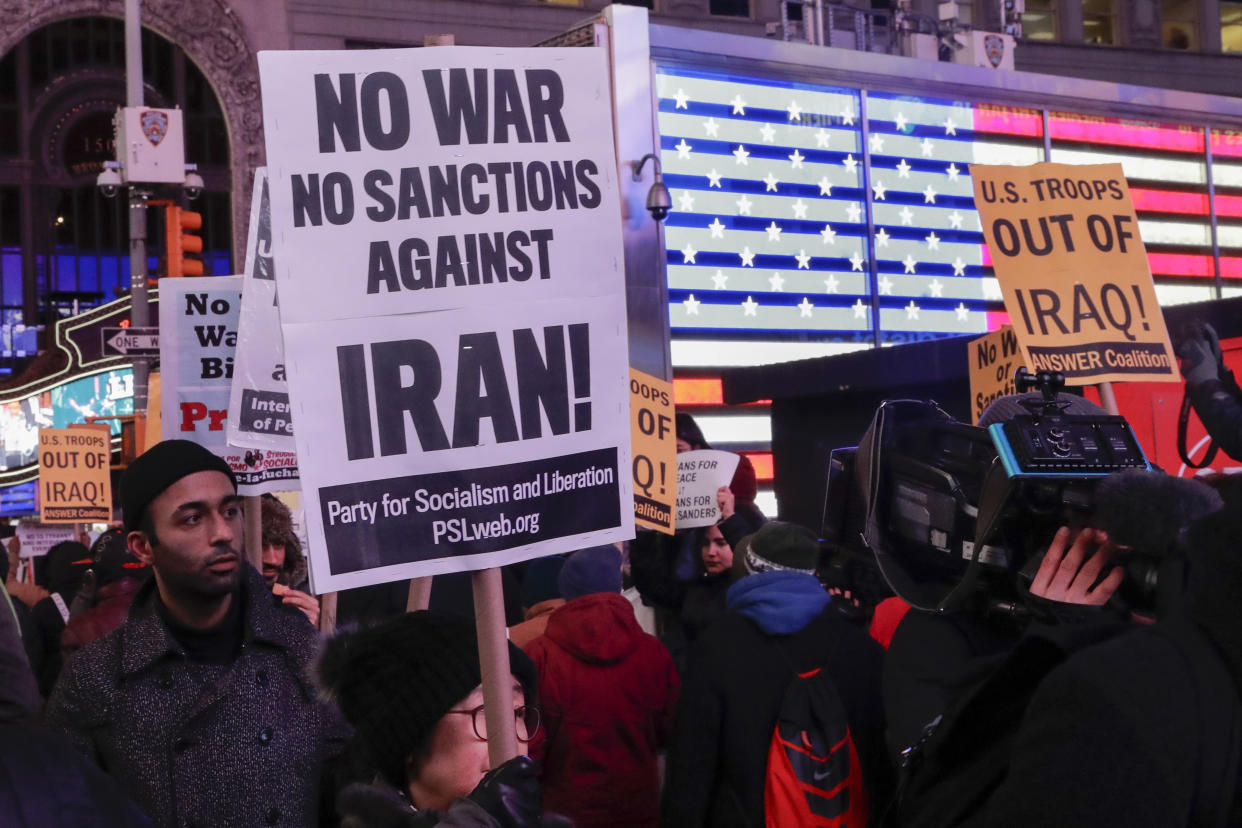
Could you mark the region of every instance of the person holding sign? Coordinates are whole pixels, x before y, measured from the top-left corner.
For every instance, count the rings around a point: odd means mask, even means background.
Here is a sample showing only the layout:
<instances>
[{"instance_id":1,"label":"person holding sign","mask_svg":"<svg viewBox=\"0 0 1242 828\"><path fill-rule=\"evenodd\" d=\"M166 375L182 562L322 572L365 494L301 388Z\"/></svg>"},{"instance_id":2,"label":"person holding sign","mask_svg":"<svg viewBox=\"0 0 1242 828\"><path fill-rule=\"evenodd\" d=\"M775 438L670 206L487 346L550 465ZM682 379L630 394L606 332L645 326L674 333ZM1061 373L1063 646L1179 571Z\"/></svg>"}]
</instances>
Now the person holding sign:
<instances>
[{"instance_id":1,"label":"person holding sign","mask_svg":"<svg viewBox=\"0 0 1242 828\"><path fill-rule=\"evenodd\" d=\"M321 763L337 754L347 732L336 709L318 700L303 674L316 650L317 633L299 610L274 606L260 574L244 562L242 505L230 466L202 446L185 440L168 440L154 445L127 468L121 480L121 505L129 549L138 559L151 565L154 576L137 592L124 626L83 648L68 662L49 700L45 720L111 776L157 824L232 826L276 824L316 825Z\"/></svg>"}]
</instances>

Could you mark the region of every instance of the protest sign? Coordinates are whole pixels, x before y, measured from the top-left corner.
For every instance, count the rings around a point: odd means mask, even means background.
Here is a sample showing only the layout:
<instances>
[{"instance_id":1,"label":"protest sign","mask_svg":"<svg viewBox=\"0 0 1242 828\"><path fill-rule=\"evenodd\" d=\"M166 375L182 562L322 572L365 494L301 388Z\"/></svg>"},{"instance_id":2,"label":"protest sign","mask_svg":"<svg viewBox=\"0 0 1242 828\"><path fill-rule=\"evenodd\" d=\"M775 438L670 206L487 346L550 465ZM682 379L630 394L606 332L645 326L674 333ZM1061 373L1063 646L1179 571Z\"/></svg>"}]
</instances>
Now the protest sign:
<instances>
[{"instance_id":1,"label":"protest sign","mask_svg":"<svg viewBox=\"0 0 1242 828\"><path fill-rule=\"evenodd\" d=\"M198 443L224 459L237 477L240 493L246 495L296 488L297 473L296 456L288 452L232 449L227 445L226 432L229 396L236 348L242 276L162 279L160 294L161 412L163 439L187 439ZM283 416L278 412L272 412L273 419Z\"/></svg>"},{"instance_id":2,"label":"protest sign","mask_svg":"<svg viewBox=\"0 0 1242 828\"><path fill-rule=\"evenodd\" d=\"M41 523L23 521L18 523L15 532L20 546L19 557L24 558L40 557L47 554L50 549L58 543L76 540L75 528L71 525L61 526L45 525Z\"/></svg>"},{"instance_id":3,"label":"protest sign","mask_svg":"<svg viewBox=\"0 0 1242 828\"><path fill-rule=\"evenodd\" d=\"M677 496L677 487L674 475L676 452L676 432L674 422L673 387L671 383L631 368L630 381L631 436L635 521L639 525L669 534L674 534L674 512Z\"/></svg>"},{"instance_id":4,"label":"protest sign","mask_svg":"<svg viewBox=\"0 0 1242 828\"><path fill-rule=\"evenodd\" d=\"M1005 325L999 329L971 341L968 347L969 377L971 400L972 422L977 424L983 411L1000 397L1017 393L1014 374L1023 364L1019 354L1018 341L1011 325Z\"/></svg>"},{"instance_id":5,"label":"protest sign","mask_svg":"<svg viewBox=\"0 0 1242 828\"><path fill-rule=\"evenodd\" d=\"M620 213L605 57L599 50L446 48L362 52L265 52L260 55L276 277L296 440L309 530L312 585L317 592L498 565L633 537L633 507L628 425L628 375Z\"/></svg>"},{"instance_id":6,"label":"protest sign","mask_svg":"<svg viewBox=\"0 0 1242 828\"><path fill-rule=\"evenodd\" d=\"M46 524L112 520L112 496L110 478L111 440L108 426L81 425L68 428L43 428L39 430L39 480L41 521Z\"/></svg>"},{"instance_id":7,"label":"protest sign","mask_svg":"<svg viewBox=\"0 0 1242 828\"><path fill-rule=\"evenodd\" d=\"M1068 384L1081 385L1115 380L1178 381L1180 377L1157 298L1127 185L1120 163L1083 166L1043 163L1024 167L971 165L970 169L987 247L1027 366L1030 370L1062 372Z\"/></svg>"},{"instance_id":8,"label":"protest sign","mask_svg":"<svg viewBox=\"0 0 1242 828\"><path fill-rule=\"evenodd\" d=\"M676 530L714 525L722 516L717 501L717 489L730 484L740 459L739 455L731 452L715 450L695 450L677 454L678 476Z\"/></svg>"},{"instance_id":9,"label":"protest sign","mask_svg":"<svg viewBox=\"0 0 1242 828\"><path fill-rule=\"evenodd\" d=\"M237 349L230 394L227 431L229 445L248 448L271 449L293 452L295 448L292 432L276 286L274 282L269 193L266 167L256 169L237 340Z\"/></svg>"}]
</instances>

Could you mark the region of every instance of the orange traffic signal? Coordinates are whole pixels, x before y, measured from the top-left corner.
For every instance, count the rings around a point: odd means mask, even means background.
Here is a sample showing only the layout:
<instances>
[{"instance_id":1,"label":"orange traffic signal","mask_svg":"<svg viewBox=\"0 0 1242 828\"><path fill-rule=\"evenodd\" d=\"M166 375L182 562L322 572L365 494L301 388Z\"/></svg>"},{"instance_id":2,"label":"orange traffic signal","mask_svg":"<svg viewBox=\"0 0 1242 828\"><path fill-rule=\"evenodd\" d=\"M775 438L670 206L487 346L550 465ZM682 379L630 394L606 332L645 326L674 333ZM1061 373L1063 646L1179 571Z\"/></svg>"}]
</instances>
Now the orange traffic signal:
<instances>
[{"instance_id":1,"label":"orange traffic signal","mask_svg":"<svg viewBox=\"0 0 1242 828\"><path fill-rule=\"evenodd\" d=\"M165 230L167 275L173 277L204 275L202 259L186 254L201 254L203 249L202 238L191 231L199 231L202 226L202 217L200 213L184 209L176 205L166 205L165 210Z\"/></svg>"}]
</instances>

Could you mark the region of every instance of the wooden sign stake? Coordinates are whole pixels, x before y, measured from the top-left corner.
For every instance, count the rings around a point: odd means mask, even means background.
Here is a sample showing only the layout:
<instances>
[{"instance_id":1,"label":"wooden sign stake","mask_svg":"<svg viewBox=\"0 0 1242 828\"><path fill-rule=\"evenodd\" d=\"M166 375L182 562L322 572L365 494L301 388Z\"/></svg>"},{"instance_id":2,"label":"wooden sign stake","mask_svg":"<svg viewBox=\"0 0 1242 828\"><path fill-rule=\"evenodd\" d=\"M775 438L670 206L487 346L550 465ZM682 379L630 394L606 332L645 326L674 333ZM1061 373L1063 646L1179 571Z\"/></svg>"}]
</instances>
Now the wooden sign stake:
<instances>
[{"instance_id":1,"label":"wooden sign stake","mask_svg":"<svg viewBox=\"0 0 1242 828\"><path fill-rule=\"evenodd\" d=\"M515 718L512 711L512 677L509 658L501 573L497 567L472 572L472 582L488 741L489 760L494 768L519 754Z\"/></svg>"}]
</instances>

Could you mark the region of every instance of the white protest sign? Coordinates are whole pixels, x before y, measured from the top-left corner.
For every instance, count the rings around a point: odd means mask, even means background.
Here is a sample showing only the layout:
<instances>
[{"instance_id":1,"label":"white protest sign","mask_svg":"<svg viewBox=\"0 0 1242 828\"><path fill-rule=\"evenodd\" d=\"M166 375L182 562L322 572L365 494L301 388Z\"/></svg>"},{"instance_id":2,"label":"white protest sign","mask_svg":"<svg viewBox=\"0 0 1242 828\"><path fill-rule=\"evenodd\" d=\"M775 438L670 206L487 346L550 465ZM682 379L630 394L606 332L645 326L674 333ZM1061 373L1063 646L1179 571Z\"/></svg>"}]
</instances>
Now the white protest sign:
<instances>
[{"instance_id":1,"label":"white protest sign","mask_svg":"<svg viewBox=\"0 0 1242 828\"><path fill-rule=\"evenodd\" d=\"M161 414L165 439L186 439L198 443L226 460L237 478L241 495L253 495L296 488L297 471L296 456L288 452L232 449L227 444L226 429L231 379L235 357L242 276L161 279L159 308L161 375Z\"/></svg>"},{"instance_id":2,"label":"white protest sign","mask_svg":"<svg viewBox=\"0 0 1242 828\"><path fill-rule=\"evenodd\" d=\"M228 445L293 452L295 448L293 439L276 289L266 168L259 167L255 174L238 331L238 342L230 394L227 425Z\"/></svg>"},{"instance_id":3,"label":"white protest sign","mask_svg":"<svg viewBox=\"0 0 1242 828\"><path fill-rule=\"evenodd\" d=\"M23 522L18 523L15 531L20 544L19 556L24 558L45 556L52 546L62 542L76 540L75 527L71 525L57 526L38 523Z\"/></svg>"},{"instance_id":4,"label":"white protest sign","mask_svg":"<svg viewBox=\"0 0 1242 828\"><path fill-rule=\"evenodd\" d=\"M619 204L605 57L599 50L446 48L349 52L270 52L260 53L276 272L288 378L308 529L312 583L317 592L505 564L633 537L626 327Z\"/></svg>"},{"instance_id":5,"label":"white protest sign","mask_svg":"<svg viewBox=\"0 0 1242 828\"><path fill-rule=\"evenodd\" d=\"M678 471L677 510L675 525L677 530L709 526L717 523L721 516L716 493L719 488L730 484L740 459L739 455L731 452L715 450L695 450L677 454Z\"/></svg>"}]
</instances>

